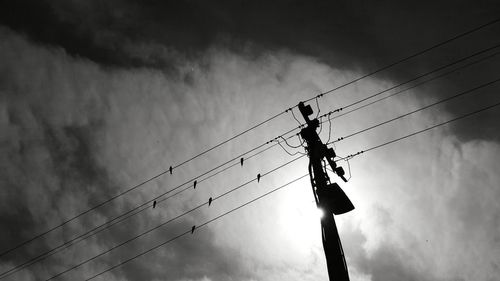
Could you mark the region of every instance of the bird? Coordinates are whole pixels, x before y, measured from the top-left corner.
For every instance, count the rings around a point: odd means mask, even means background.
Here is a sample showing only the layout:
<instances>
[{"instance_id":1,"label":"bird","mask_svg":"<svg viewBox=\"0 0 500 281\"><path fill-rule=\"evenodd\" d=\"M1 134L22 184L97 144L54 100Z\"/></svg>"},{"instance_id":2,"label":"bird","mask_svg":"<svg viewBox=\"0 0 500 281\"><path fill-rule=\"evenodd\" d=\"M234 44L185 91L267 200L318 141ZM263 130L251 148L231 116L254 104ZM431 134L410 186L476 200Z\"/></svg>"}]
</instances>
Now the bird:
<instances>
[{"instance_id":1,"label":"bird","mask_svg":"<svg viewBox=\"0 0 500 281\"><path fill-rule=\"evenodd\" d=\"M197 184L197 180L195 180L193 184L194 189L195 189Z\"/></svg>"},{"instance_id":2,"label":"bird","mask_svg":"<svg viewBox=\"0 0 500 281\"><path fill-rule=\"evenodd\" d=\"M191 229L191 234L193 234L196 227L194 224Z\"/></svg>"},{"instance_id":3,"label":"bird","mask_svg":"<svg viewBox=\"0 0 500 281\"><path fill-rule=\"evenodd\" d=\"M210 206L213 200L212 197L210 197L208 203L209 203L209 207Z\"/></svg>"},{"instance_id":4,"label":"bird","mask_svg":"<svg viewBox=\"0 0 500 281\"><path fill-rule=\"evenodd\" d=\"M156 200L154 200L153 205L153 210L155 208L157 203Z\"/></svg>"},{"instance_id":5,"label":"bird","mask_svg":"<svg viewBox=\"0 0 500 281\"><path fill-rule=\"evenodd\" d=\"M240 158L240 162L241 166L243 166L244 158L242 158L244 157Z\"/></svg>"},{"instance_id":6,"label":"bird","mask_svg":"<svg viewBox=\"0 0 500 281\"><path fill-rule=\"evenodd\" d=\"M259 183L261 176L260 172L257 176L257 180Z\"/></svg>"},{"instance_id":7,"label":"bird","mask_svg":"<svg viewBox=\"0 0 500 281\"><path fill-rule=\"evenodd\" d=\"M169 169L170 174L172 174L172 170L173 170L172 166L170 166Z\"/></svg>"}]
</instances>

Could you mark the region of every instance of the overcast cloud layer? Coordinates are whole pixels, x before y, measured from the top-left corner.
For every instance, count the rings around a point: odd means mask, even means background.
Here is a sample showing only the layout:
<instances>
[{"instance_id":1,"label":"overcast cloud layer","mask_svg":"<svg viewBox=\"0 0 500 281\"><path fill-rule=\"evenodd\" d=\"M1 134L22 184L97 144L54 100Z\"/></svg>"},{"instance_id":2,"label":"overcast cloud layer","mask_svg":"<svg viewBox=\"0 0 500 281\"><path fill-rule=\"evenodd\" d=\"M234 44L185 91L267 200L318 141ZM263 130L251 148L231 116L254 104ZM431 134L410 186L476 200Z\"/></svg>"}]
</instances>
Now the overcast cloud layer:
<instances>
[{"instance_id":1,"label":"overcast cloud layer","mask_svg":"<svg viewBox=\"0 0 500 281\"><path fill-rule=\"evenodd\" d=\"M0 23L0 153L0 250L5 250L213 145L305 99L367 73L387 63L493 19L500 8L493 2L413 4L395 6L391 3L323 3L305 4L284 0L268 4L233 1L211 5L191 0L171 5L160 1L112 1L19 1L4 3ZM497 163L500 158L498 108L481 115L354 158L351 163L352 180L342 186L357 208L353 212L337 218L352 280L497 280L500 275L500 184ZM103 276L101 280L327 280L326 267L309 182L303 181L243 209ZM278 147L203 183L116 227L4 280L42 280L189 209L292 158ZM297 125L290 114L269 124L149 184L15 252L0 257L0 272L4 271L211 168ZM337 138L494 79L498 78L498 56L333 122L332 138ZM307 162L303 159L268 177L177 220L171 224L74 271L62 276L60 280L81 280L245 202L254 197L307 172ZM319 100L322 112L341 106L451 61L498 43L499 23L403 65ZM498 101L498 83L468 96L336 144L337 152L344 156ZM321 133L325 140L328 135L326 126Z\"/></svg>"}]
</instances>

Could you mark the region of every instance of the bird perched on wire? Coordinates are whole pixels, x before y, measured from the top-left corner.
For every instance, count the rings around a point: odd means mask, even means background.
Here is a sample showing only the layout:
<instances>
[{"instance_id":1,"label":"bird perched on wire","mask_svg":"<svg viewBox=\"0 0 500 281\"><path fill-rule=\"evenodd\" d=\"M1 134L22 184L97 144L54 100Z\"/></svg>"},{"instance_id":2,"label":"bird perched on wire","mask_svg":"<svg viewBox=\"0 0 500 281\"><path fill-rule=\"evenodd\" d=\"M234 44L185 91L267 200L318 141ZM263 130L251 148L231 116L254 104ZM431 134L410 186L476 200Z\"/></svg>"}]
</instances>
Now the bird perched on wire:
<instances>
[{"instance_id":1,"label":"bird perched on wire","mask_svg":"<svg viewBox=\"0 0 500 281\"><path fill-rule=\"evenodd\" d=\"M209 203L209 207L210 206L213 200L212 197L210 197L208 203Z\"/></svg>"},{"instance_id":2,"label":"bird perched on wire","mask_svg":"<svg viewBox=\"0 0 500 281\"><path fill-rule=\"evenodd\" d=\"M153 205L153 210L155 208L157 203L156 200L154 200Z\"/></svg>"},{"instance_id":3,"label":"bird perched on wire","mask_svg":"<svg viewBox=\"0 0 500 281\"><path fill-rule=\"evenodd\" d=\"M170 166L169 169L170 174L172 174L172 170L173 170L172 166Z\"/></svg>"},{"instance_id":4,"label":"bird perched on wire","mask_svg":"<svg viewBox=\"0 0 500 281\"><path fill-rule=\"evenodd\" d=\"M261 175L260 172L257 176L257 181L260 182Z\"/></svg>"},{"instance_id":5,"label":"bird perched on wire","mask_svg":"<svg viewBox=\"0 0 500 281\"><path fill-rule=\"evenodd\" d=\"M244 157L240 158L240 162L241 166L243 166L244 158L242 158Z\"/></svg>"},{"instance_id":6,"label":"bird perched on wire","mask_svg":"<svg viewBox=\"0 0 500 281\"><path fill-rule=\"evenodd\" d=\"M197 184L197 180L195 180L193 184L194 189L195 189Z\"/></svg>"},{"instance_id":7,"label":"bird perched on wire","mask_svg":"<svg viewBox=\"0 0 500 281\"><path fill-rule=\"evenodd\" d=\"M191 234L193 234L196 227L197 226L193 225L191 230Z\"/></svg>"}]
</instances>

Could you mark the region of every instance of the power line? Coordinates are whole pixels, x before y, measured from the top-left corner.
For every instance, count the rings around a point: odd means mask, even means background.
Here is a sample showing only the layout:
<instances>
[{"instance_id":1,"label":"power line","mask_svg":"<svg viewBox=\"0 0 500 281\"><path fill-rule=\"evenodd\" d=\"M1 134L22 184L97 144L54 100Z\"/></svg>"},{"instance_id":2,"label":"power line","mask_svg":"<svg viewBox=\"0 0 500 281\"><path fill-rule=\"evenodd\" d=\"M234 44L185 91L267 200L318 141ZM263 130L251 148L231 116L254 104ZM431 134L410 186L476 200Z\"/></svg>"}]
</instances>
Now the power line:
<instances>
[{"instance_id":1,"label":"power line","mask_svg":"<svg viewBox=\"0 0 500 281\"><path fill-rule=\"evenodd\" d=\"M350 104L341 109L344 109L376 96L400 86L406 84L455 64L466 60L472 57L482 54L498 47L500 45L495 45L455 61L423 74L404 82L363 99ZM488 59L498 54L498 52L458 67L452 70L431 78L398 92L372 102L352 110L328 119L329 122L334 119L360 109L367 106L400 93L409 89L414 88L430 81L444 76L458 70ZM133 209L132 209L114 219L116 219L128 214L132 213L132 215L126 217L125 219L135 215L148 208L146 205L152 202L162 196L176 189L175 188L161 195L156 197ZM228 163L267 144L268 142L240 155L216 167L201 175L177 187L183 186L204 175L215 170ZM54 248L49 251L42 254L1 274L0 279L5 274L17 269L20 266L24 266L28 263L32 264L33 260L37 260L48 253L54 250ZM80 238L88 234L96 229L113 221L113 219L79 236L56 247L55 249L69 245L75 240ZM285 152L292 156L296 155L298 153L292 154L290 153L284 148L278 140L277 144L281 146ZM288 131L282 135L285 135L296 129L303 127L300 124L298 127ZM291 147L293 147L281 136L279 136L273 140L280 138L284 139L286 144ZM331 114L336 111L331 111L321 116L323 117ZM142 207L146 207L133 214L132 212ZM181 191L189 189L189 186ZM173 196L177 195L179 193L175 193ZM117 222L124 221L122 219ZM236 163L231 166L231 167L236 165ZM291 110L291 111L293 115L293 110ZM167 199L171 197L170 195Z\"/></svg>"},{"instance_id":2,"label":"power line","mask_svg":"<svg viewBox=\"0 0 500 281\"><path fill-rule=\"evenodd\" d=\"M90 212L106 204L122 195L131 191L167 173L169 171L166 170L146 180L141 183L136 185L132 188L125 191L81 213L35 236L1 253L0 256L1 257L31 242L61 227ZM195 180L216 170L228 164L229 163L238 159L271 143L276 141L280 136L266 142L243 153L213 168L193 178L174 188L167 191L148 201L125 213L126 214L136 209L144 206L152 202L160 197L169 193L187 184L191 183ZM290 133L300 127L300 126L293 128L282 134L282 136ZM278 145L276 144L272 145L271 147ZM294 137L292 136L287 138Z\"/></svg>"},{"instance_id":3,"label":"power line","mask_svg":"<svg viewBox=\"0 0 500 281\"><path fill-rule=\"evenodd\" d=\"M167 224L198 209L208 204L208 201L201 204L179 215L141 233L118 244L94 256L71 267L53 276L46 280L46 281L54 279L85 264L102 256L116 249L137 239ZM225 196L257 180L258 179L254 178L213 198L212 202ZM304 154L291 160L277 167L272 169L265 173L261 174L261 177L268 175L298 160L304 157Z\"/></svg>"},{"instance_id":4,"label":"power line","mask_svg":"<svg viewBox=\"0 0 500 281\"><path fill-rule=\"evenodd\" d=\"M296 134L290 136L286 138L282 137L301 127L299 126L286 131L281 135L229 160L190 180L147 201L123 213L118 216L99 225L86 232L79 235L59 245L12 268L0 274L0 279L1 279L42 260L72 246L109 228L148 209L150 204L155 201L158 204L183 192L193 187L193 184L165 198L159 199L163 196L205 175L245 155L273 142L276 142L274 144L251 155L245 158L248 160L280 144L279 139L287 140L295 136ZM237 162L198 181L200 183L227 170L232 167L236 166L240 163Z\"/></svg>"},{"instance_id":5,"label":"power line","mask_svg":"<svg viewBox=\"0 0 500 281\"><path fill-rule=\"evenodd\" d=\"M368 148L357 153L337 160L336 161L351 159L353 157L382 147L405 139L430 130L473 115L490 109L496 107L500 105L500 101L484 108L479 109L449 120L432 126L412 133L384 143ZM171 239L161 243L153 247L117 264L86 279L86 281L91 280L101 275L144 255L189 233L191 231L187 231ZM197 229L202 227L215 220L219 219L227 214L243 207L278 190L309 175L306 174L294 180L268 192L238 207L200 225Z\"/></svg>"},{"instance_id":6,"label":"power line","mask_svg":"<svg viewBox=\"0 0 500 281\"><path fill-rule=\"evenodd\" d=\"M499 47L500 45L494 45L494 46L487 48L442 66L411 79L379 92L366 98L361 99L342 108L343 109L347 108L366 100L416 80L423 77L439 71L443 69L492 50ZM499 52L494 53L463 65L426 80L420 82L412 86L372 102L328 119L329 123L333 119L337 118L370 105L387 98L394 96L403 92L421 85L454 72L458 70L480 62L490 58L498 54ZM251 150L244 153L208 171L210 172L219 168L227 163L247 154L255 150ZM143 207L148 204L159 198L158 196L131 210L125 214L125 215L136 210L138 208ZM279 136L272 140L273 141L282 138L288 146L296 148L288 143L282 136ZM297 153L293 154L289 152L283 147L279 141L276 143L279 144L285 152L292 156L296 155ZM340 111L342 109L336 109L338 110L331 111L321 116L322 117L328 116L336 111ZM296 129L302 127L302 124L297 127L282 134L285 135ZM179 187L191 182L205 174L203 174L183 184ZM268 142L255 148L256 150L268 143ZM181 191L189 189L189 186ZM69 241L64 244L72 243ZM236 163L231 166L234 166L238 163ZM290 136L286 139L292 138ZM104 224L110 223L108 221ZM170 190L165 193L171 192ZM165 195L164 193L159 196ZM291 111L293 115L293 110L291 110ZM171 197L170 195L167 199ZM135 212L132 216L136 214Z\"/></svg>"},{"instance_id":7,"label":"power line","mask_svg":"<svg viewBox=\"0 0 500 281\"><path fill-rule=\"evenodd\" d=\"M383 90L371 95L358 100L336 110L337 112L342 111L355 105L363 102L372 98L380 95L402 86L406 84L410 83L429 75L440 71L449 67L467 60L473 57L483 54L499 47L500 47L500 44L496 44L492 46L482 50L476 52L472 54L457 60L451 62L441 66L410 79ZM496 51L495 53L467 64L465 64L454 69L436 76L427 80L420 82L413 86L403 90L397 93L398 94L421 85L425 83L444 76L456 71L456 70L467 67L479 62L490 58L498 54ZM330 111L320 116L324 117L333 113ZM347 112L349 113L357 110L358 109ZM345 114L339 114L342 116L348 113L343 113ZM396 95L396 93L392 95L390 96Z\"/></svg>"},{"instance_id":8,"label":"power line","mask_svg":"<svg viewBox=\"0 0 500 281\"><path fill-rule=\"evenodd\" d=\"M285 110L257 124L241 132L230 138L225 140L210 148L200 153L199 153L192 157L174 166L172 166L172 170L179 167L203 155L223 145L224 144L229 142L246 133L270 121L286 113L287 111Z\"/></svg>"},{"instance_id":9,"label":"power line","mask_svg":"<svg viewBox=\"0 0 500 281\"><path fill-rule=\"evenodd\" d=\"M293 107L274 115L259 123L239 133L234 136L223 141L210 148L203 151L180 163L170 167L170 169L163 171L156 175L117 194L90 208L59 224L11 248L0 253L0 257L1 257L37 239L94 210L122 196L139 187L160 177L176 168L177 168L209 152L262 125L280 116L296 106ZM399 60L360 77L334 88L310 98L304 101L307 102L316 99L352 84L353 84L363 79L388 69L403 62L407 61L422 54L465 36L486 27L494 24L500 21L500 17L491 21L454 36L450 38Z\"/></svg>"},{"instance_id":10,"label":"power line","mask_svg":"<svg viewBox=\"0 0 500 281\"><path fill-rule=\"evenodd\" d=\"M388 69L394 66L409 60L420 55L437 48L453 41L460 38L468 35L474 32L486 27L494 24L500 21L500 18L496 18L496 19L474 28L454 36L446 40L429 47L392 63L362 76L351 81L347 83L334 88L327 91L319 94L304 101L304 102L308 102L316 98L320 98L325 95L331 93L347 86L355 83L363 79L383 71Z\"/></svg>"},{"instance_id":11,"label":"power line","mask_svg":"<svg viewBox=\"0 0 500 281\"><path fill-rule=\"evenodd\" d=\"M395 139L388 141L383 143L358 152L347 156L337 160L338 161L347 159L351 159L354 157L365 153L385 146L405 139L419 134L433 129L471 116L484 111L491 109L500 105L500 100L492 105L484 107L474 111L461 115L457 117L444 122L439 123L430 127L417 131Z\"/></svg>"},{"instance_id":12,"label":"power line","mask_svg":"<svg viewBox=\"0 0 500 281\"><path fill-rule=\"evenodd\" d=\"M10 269L0 274L0 279L11 275L33 264L41 261L51 256L77 244L105 230L130 218L150 208L150 202L156 201L157 205L179 194L192 188L193 184L183 189L165 198L158 199L166 193L164 193L137 206L116 217L109 220L59 245L22 263L17 265ZM237 162L227 167L199 180L198 183L203 182L235 166L239 165L241 163ZM247 157L244 159L248 160L278 145L280 143L276 143ZM292 135L287 138L288 139L296 135ZM184 184L179 186L180 187L186 184ZM286 139L280 136L280 138Z\"/></svg>"},{"instance_id":13,"label":"power line","mask_svg":"<svg viewBox=\"0 0 500 281\"><path fill-rule=\"evenodd\" d=\"M308 174L306 174L293 180L272 190L261 195L249 201L218 216L203 223L195 228L198 229L204 227L210 223L223 217L250 204L267 196L308 176ZM185 232L178 235L151 248L121 262L84 280L86 281L91 280L103 274L123 265L150 252L155 250L188 234L192 231L190 230Z\"/></svg>"},{"instance_id":14,"label":"power line","mask_svg":"<svg viewBox=\"0 0 500 281\"><path fill-rule=\"evenodd\" d=\"M375 100L371 102L355 108L351 110L343 112L344 113L340 114L328 119L330 120L338 118L356 111L376 103L408 91L431 81L438 79L455 72L459 70L473 65L491 58L499 54L500 52L497 52L468 63L455 68L451 70L422 81L418 83L389 95Z\"/></svg>"},{"instance_id":15,"label":"power line","mask_svg":"<svg viewBox=\"0 0 500 281\"><path fill-rule=\"evenodd\" d=\"M340 112L344 109L352 106L368 99L379 95L425 76L429 75L459 62L461 62L499 47L500 45L493 46L470 55L453 62L437 68L429 72L427 72L417 77L398 84L389 88L357 101L347 105L328 112L320 116L319 119L327 117L327 120L320 121L320 125L326 122L329 122L330 128L329 135L327 143L335 144L336 141L330 142L331 120L336 119L386 99L390 98L417 87L465 68L484 61L500 54L500 51L496 52L459 66L435 76L417 83L404 89L395 92L387 96L375 100L371 102L342 113L331 117L332 113Z\"/></svg>"},{"instance_id":16,"label":"power line","mask_svg":"<svg viewBox=\"0 0 500 281\"><path fill-rule=\"evenodd\" d=\"M490 109L496 107L500 105L500 101L496 103L491 105L468 113L438 124L432 126L395 139L366 149L339 159L335 160L335 162L342 160L347 160L353 158L353 157L382 147L402 140L416 135L444 125L473 115ZM191 229L173 238L163 242L126 260L99 273L90 277L85 280L90 280L95 278L118 267L150 252L181 237L191 232ZM228 214L268 195L282 188L303 178L309 174L306 174L298 178L251 200L246 203L235 208L198 226L197 229L198 229ZM52 279L56 277L55 275L49 279L45 280L47 281ZM301 156L296 159L303 157Z\"/></svg>"},{"instance_id":17,"label":"power line","mask_svg":"<svg viewBox=\"0 0 500 281\"><path fill-rule=\"evenodd\" d=\"M454 95L440 100L412 111L409 112L382 122L369 127L339 138L331 142L334 143L344 140L348 138L370 130L394 121L424 110L431 107L451 100L464 95L472 93L480 89L491 85L500 81L500 77L491 81Z\"/></svg>"}]
</instances>

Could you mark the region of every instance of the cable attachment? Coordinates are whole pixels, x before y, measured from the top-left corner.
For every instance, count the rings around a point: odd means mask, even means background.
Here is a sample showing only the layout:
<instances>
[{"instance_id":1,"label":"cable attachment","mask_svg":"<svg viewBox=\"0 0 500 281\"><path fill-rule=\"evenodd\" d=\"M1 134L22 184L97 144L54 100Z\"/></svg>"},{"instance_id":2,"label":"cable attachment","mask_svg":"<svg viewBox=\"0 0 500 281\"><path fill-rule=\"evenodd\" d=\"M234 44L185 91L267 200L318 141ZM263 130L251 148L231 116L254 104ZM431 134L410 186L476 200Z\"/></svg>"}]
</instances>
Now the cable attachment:
<instances>
[{"instance_id":1,"label":"cable attachment","mask_svg":"<svg viewBox=\"0 0 500 281\"><path fill-rule=\"evenodd\" d=\"M318 100L319 96L320 97L322 96L320 95L315 98L315 99L318 111L316 115L316 117L317 119L321 111L320 108Z\"/></svg>"},{"instance_id":2,"label":"cable attachment","mask_svg":"<svg viewBox=\"0 0 500 281\"><path fill-rule=\"evenodd\" d=\"M344 182L345 182L349 181L343 176L345 176L345 172L343 168L341 166L337 166L337 164L334 160L335 157L337 156L333 148L326 148L326 144L324 147L326 150L324 154L333 172L337 174Z\"/></svg>"},{"instance_id":3,"label":"cable attachment","mask_svg":"<svg viewBox=\"0 0 500 281\"><path fill-rule=\"evenodd\" d=\"M356 153L352 154L351 154L345 157L344 160L349 160L355 157L356 156L357 156L364 153L366 151L362 150Z\"/></svg>"},{"instance_id":4,"label":"cable attachment","mask_svg":"<svg viewBox=\"0 0 500 281\"><path fill-rule=\"evenodd\" d=\"M300 125L302 125L301 123L296 117L294 113L293 108L290 108L286 110L289 111L290 111L292 115L296 122Z\"/></svg>"}]
</instances>

